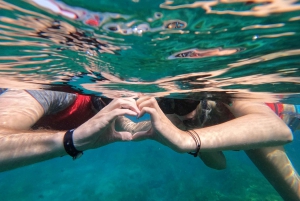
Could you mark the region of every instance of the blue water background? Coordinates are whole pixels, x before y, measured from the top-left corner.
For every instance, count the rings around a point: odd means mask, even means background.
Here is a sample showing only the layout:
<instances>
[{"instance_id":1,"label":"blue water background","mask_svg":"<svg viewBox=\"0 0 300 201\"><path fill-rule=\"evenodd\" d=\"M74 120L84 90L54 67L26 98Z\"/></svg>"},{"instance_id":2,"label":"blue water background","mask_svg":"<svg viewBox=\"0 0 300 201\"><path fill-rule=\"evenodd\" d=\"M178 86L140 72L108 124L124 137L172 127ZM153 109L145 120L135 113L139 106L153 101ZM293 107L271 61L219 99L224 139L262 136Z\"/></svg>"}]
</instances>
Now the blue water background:
<instances>
[{"instance_id":1,"label":"blue water background","mask_svg":"<svg viewBox=\"0 0 300 201\"><path fill-rule=\"evenodd\" d=\"M137 143L119 143L98 149L98 150L86 151L81 159L74 161L68 156L48 161L0 174L1 200L10 201L17 200L62 200L260 200L263 198L270 201L281 200L276 192L260 173L243 152L226 152L228 166L226 170L219 171L210 169L204 166L199 158L194 158L187 154L179 154L157 143L149 141ZM300 151L290 147L289 153L295 155ZM291 157L297 169L299 170L299 163L295 162L295 157Z\"/></svg>"},{"instance_id":2,"label":"blue water background","mask_svg":"<svg viewBox=\"0 0 300 201\"><path fill-rule=\"evenodd\" d=\"M226 151L227 165L226 170L214 170L205 166L200 159L187 154L179 154L156 142L149 141L116 143L94 150L85 151L82 157L74 161L68 156L62 157L6 172L0 174L1 201L17 201L22 200L26 201L39 200L43 201L54 200L86 201L95 200L142 200L183 201L187 200L236 201L254 200L281 201L282 199L268 182L252 163L243 151ZM296 169L300 170L299 152L300 132L296 132L292 143L285 146L288 154ZM150 118L146 115L142 120Z\"/></svg>"}]
</instances>

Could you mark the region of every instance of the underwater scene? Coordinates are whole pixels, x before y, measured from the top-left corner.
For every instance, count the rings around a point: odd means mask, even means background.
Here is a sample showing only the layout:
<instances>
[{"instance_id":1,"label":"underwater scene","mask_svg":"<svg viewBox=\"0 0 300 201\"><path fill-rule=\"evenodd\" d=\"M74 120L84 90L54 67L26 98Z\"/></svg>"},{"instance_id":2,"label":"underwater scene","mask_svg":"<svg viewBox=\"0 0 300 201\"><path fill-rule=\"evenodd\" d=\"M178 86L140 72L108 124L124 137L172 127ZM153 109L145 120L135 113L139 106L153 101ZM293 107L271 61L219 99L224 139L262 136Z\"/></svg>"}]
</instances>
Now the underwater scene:
<instances>
[{"instance_id":1,"label":"underwater scene","mask_svg":"<svg viewBox=\"0 0 300 201\"><path fill-rule=\"evenodd\" d=\"M142 94L150 97L198 100L211 100L227 102L238 101L260 102L274 104L277 115L286 120L293 133L293 141L283 146L291 163L282 165L282 171L291 177L286 178L298 191L300 199L300 184L298 172L300 171L300 125L300 2L296 0L153 0L117 0L113 1L55 0L0 0L0 97L5 94L5 89L21 89L32 90L41 89L64 92L69 92L108 98L137 98ZM252 162L242 149L224 150L226 158L226 168L219 170L211 168L197 157L184 153L178 153L152 139L138 142L118 142L92 150L86 150L81 158L74 160L69 156L60 157L0 172L0 201L62 200L69 201L102 200L139 200L184 201L188 200L221 201L269 201L298 200L293 196L281 192L281 185L272 183L264 175L277 175L276 170L266 168L258 169L259 164ZM149 114L139 119L131 118L136 122L149 121ZM286 104L279 107L275 103ZM0 140L7 140L1 135ZM292 180L293 175L297 181Z\"/></svg>"}]
</instances>

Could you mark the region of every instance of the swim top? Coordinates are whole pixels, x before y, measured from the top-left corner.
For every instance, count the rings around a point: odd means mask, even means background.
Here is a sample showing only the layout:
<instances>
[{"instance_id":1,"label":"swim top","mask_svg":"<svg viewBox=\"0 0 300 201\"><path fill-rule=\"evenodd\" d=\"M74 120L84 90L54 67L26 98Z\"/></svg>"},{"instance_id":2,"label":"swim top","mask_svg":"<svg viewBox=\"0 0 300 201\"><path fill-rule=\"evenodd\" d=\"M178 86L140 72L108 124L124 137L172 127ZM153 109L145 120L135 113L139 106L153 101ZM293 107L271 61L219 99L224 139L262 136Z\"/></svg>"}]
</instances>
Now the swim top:
<instances>
[{"instance_id":1,"label":"swim top","mask_svg":"<svg viewBox=\"0 0 300 201\"><path fill-rule=\"evenodd\" d=\"M0 95L4 93L7 89L5 88L0 88Z\"/></svg>"},{"instance_id":2,"label":"swim top","mask_svg":"<svg viewBox=\"0 0 300 201\"><path fill-rule=\"evenodd\" d=\"M299 126L300 128L300 105L296 105L277 103L266 103L266 105L270 107L285 123L289 126L292 131L295 131Z\"/></svg>"},{"instance_id":3,"label":"swim top","mask_svg":"<svg viewBox=\"0 0 300 201\"><path fill-rule=\"evenodd\" d=\"M91 96L76 94L61 92L42 90L26 90L30 94L40 103L44 110L45 115L33 126L34 129L41 128L60 130L67 130L75 128L79 126L92 117L96 113L92 109L92 105Z\"/></svg>"}]
</instances>

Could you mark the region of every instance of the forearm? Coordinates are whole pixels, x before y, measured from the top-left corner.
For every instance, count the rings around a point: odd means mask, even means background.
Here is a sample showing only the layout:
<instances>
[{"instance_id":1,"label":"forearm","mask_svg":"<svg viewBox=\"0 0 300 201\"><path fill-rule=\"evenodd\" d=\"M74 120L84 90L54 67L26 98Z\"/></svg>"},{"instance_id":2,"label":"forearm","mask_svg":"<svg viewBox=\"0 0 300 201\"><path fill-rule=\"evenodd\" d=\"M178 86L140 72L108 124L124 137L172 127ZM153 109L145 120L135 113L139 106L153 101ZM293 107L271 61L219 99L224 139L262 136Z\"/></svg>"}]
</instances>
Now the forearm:
<instances>
[{"instance_id":1,"label":"forearm","mask_svg":"<svg viewBox=\"0 0 300 201\"><path fill-rule=\"evenodd\" d=\"M292 134L289 128L285 124L285 123L278 118L277 119L269 116L270 115L254 114L249 114L218 125L213 126L195 130L199 135L201 139L201 151L210 151L233 150L244 150L270 146L282 145L291 141L292 141Z\"/></svg>"},{"instance_id":2,"label":"forearm","mask_svg":"<svg viewBox=\"0 0 300 201\"><path fill-rule=\"evenodd\" d=\"M297 172L294 168L291 162L287 156L282 146L277 147L271 147L246 151L247 155L261 172L268 180L282 197L285 200L300 200L300 183L299 176Z\"/></svg>"},{"instance_id":3,"label":"forearm","mask_svg":"<svg viewBox=\"0 0 300 201\"><path fill-rule=\"evenodd\" d=\"M65 155L67 154L64 149L63 142L63 137L65 132L61 131L23 131L25 132L18 131L6 130L2 129L0 132L0 172L32 164L46 160Z\"/></svg>"}]
</instances>

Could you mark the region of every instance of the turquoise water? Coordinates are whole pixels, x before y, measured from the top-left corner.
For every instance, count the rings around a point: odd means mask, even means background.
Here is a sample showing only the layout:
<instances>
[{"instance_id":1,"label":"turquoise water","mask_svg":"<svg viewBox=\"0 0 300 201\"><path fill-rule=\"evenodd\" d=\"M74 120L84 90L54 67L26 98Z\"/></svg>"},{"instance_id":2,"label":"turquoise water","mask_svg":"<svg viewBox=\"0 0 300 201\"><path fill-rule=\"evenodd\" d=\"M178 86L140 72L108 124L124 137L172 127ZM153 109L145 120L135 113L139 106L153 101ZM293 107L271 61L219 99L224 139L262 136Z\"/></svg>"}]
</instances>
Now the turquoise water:
<instances>
[{"instance_id":1,"label":"turquoise water","mask_svg":"<svg viewBox=\"0 0 300 201\"><path fill-rule=\"evenodd\" d=\"M196 159L187 154L179 154L157 143L150 141L135 143L116 143L100 149L85 152L83 157L74 162L69 156L59 158L22 168L0 174L1 200L211 200L215 201L232 200L265 200L269 201L282 200L272 187L251 162L243 152L225 152L228 166L225 170L220 171L211 169L205 166L198 158ZM294 159L298 160L299 148L290 151ZM299 170L299 164L295 167Z\"/></svg>"},{"instance_id":2,"label":"turquoise water","mask_svg":"<svg viewBox=\"0 0 300 201\"><path fill-rule=\"evenodd\" d=\"M47 1L0 1L0 86L4 88L39 88L63 90L67 89L89 94L102 95L110 97L123 96L135 97L139 91L151 96L165 96L198 98L204 96L209 92L215 98L227 96L235 98L252 98L270 102L281 99L285 103L299 103L300 84L299 57L300 10L298 2L276 1L280 6L271 3L274 1L233 1L229 3L218 3L212 0L210 6L200 1L178 1L170 2L145 0L135 1L124 0L112 1L95 1L72 0L56 2L59 8L46 6ZM209 169L199 159L195 159L187 154L179 154L153 141L117 143L95 150L85 152L83 157L73 162L69 157L59 158L6 172L0 174L0 188L1 200L162 200L209 200L213 201L234 200L261 200L274 201L282 199L243 152L225 152L227 160L227 169L220 171ZM295 133L295 141L285 147L296 169L300 171L299 148L299 133Z\"/></svg>"},{"instance_id":3,"label":"turquoise water","mask_svg":"<svg viewBox=\"0 0 300 201\"><path fill-rule=\"evenodd\" d=\"M243 152L225 152L228 166L224 171L213 170L207 167L199 160L187 154L179 154L157 143L150 141L135 143L116 143L97 150L86 151L82 157L75 162L68 156L36 164L0 174L1 200L106 200L211 200L215 201L232 200L251 200L282 201L280 197L268 182L261 174ZM287 145L287 151L299 172L300 164L298 158L299 146ZM298 144L300 140L298 133L294 142Z\"/></svg>"}]
</instances>

